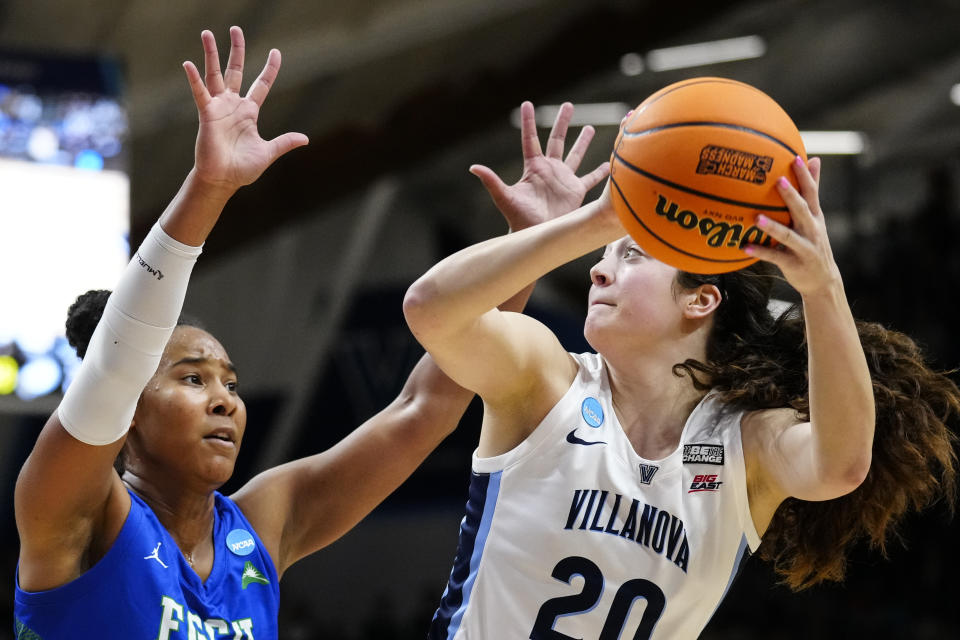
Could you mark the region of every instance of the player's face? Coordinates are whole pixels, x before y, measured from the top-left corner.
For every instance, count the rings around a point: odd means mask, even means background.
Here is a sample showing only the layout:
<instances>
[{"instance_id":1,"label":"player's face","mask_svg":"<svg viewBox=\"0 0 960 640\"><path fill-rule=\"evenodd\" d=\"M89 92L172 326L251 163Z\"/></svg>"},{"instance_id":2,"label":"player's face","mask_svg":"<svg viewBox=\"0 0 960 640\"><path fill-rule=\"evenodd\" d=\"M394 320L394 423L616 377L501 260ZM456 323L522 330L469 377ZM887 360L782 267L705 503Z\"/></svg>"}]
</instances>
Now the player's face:
<instances>
[{"instance_id":1,"label":"player's face","mask_svg":"<svg viewBox=\"0 0 960 640\"><path fill-rule=\"evenodd\" d=\"M227 481L232 473L246 424L246 408L237 391L238 379L236 371L222 345L206 331L192 327L181 326L175 330L165 350L158 370L145 388L137 408L128 442L127 465L138 474L151 469L172 471L186 478L194 478L203 483L219 485Z\"/></svg>"},{"instance_id":2,"label":"player's face","mask_svg":"<svg viewBox=\"0 0 960 640\"><path fill-rule=\"evenodd\" d=\"M601 352L614 346L621 348L634 344L639 346L651 340L662 340L676 330L681 317L674 287L677 270L648 256L631 237L627 236L605 247L604 255L590 270L592 284L589 291L585 336L592 346Z\"/></svg>"}]
</instances>

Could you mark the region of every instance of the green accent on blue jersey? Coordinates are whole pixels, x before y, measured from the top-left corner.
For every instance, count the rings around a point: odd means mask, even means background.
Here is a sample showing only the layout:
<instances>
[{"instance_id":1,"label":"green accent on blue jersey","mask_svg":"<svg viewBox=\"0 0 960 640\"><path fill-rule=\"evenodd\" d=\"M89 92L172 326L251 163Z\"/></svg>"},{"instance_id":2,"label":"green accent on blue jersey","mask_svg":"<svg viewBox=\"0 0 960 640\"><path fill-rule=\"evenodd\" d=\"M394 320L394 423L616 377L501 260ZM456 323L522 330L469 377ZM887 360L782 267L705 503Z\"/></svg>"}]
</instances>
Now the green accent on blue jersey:
<instances>
[{"instance_id":1,"label":"green accent on blue jersey","mask_svg":"<svg viewBox=\"0 0 960 640\"><path fill-rule=\"evenodd\" d=\"M242 574L242 589L246 589L249 584L253 583L269 585L270 583L266 576L249 561L247 561L244 566Z\"/></svg>"}]
</instances>

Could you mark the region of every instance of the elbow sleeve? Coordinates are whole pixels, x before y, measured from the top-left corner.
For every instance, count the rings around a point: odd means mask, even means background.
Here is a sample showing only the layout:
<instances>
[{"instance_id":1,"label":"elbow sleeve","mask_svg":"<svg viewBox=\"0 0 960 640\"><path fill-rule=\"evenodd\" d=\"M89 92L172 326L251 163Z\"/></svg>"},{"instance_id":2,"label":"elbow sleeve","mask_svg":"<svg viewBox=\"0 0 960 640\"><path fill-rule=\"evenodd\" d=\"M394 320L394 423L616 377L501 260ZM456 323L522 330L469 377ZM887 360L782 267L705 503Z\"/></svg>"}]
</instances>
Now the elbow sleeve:
<instances>
[{"instance_id":1,"label":"elbow sleeve","mask_svg":"<svg viewBox=\"0 0 960 640\"><path fill-rule=\"evenodd\" d=\"M79 371L58 409L59 421L74 438L91 445L105 445L120 439L128 429L143 388L155 372L182 308L191 271L202 248L185 245L173 239L156 223L125 270L116 288L110 296Z\"/></svg>"}]
</instances>

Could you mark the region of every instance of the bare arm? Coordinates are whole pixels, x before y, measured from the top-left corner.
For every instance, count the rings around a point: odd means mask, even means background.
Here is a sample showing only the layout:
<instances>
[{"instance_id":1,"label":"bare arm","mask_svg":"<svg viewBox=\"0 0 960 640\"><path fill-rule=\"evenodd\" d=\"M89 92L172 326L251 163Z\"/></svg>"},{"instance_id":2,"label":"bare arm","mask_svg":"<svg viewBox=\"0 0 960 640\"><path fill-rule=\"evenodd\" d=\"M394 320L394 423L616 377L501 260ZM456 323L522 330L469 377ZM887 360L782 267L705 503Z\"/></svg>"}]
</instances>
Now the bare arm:
<instances>
[{"instance_id":1,"label":"bare arm","mask_svg":"<svg viewBox=\"0 0 960 640\"><path fill-rule=\"evenodd\" d=\"M46 589L61 585L79 576L112 545L129 510L129 498L112 465L125 437L100 446L83 443L66 431L57 412L47 422L20 473L15 490L15 511L21 542L19 579L22 587L29 590ZM238 94L242 74L244 42L241 30L231 29L232 50L226 76L221 78L215 42L209 31L202 34L207 70L207 87L191 62L184 65L200 117L195 164L181 189L160 218L161 227L175 240L191 246L201 245L216 222L226 201L239 187L256 179L279 155L307 141L301 134L286 134L271 142L261 140L256 129L258 110L279 69L279 52L272 51L265 69L244 98ZM106 392L128 394L132 406L143 387L128 388L118 385ZM146 360L138 364L137 376L148 379L157 365ZM99 372L104 381L123 380L128 371L108 370ZM105 425L116 434L129 425ZM127 292L132 297L149 295L135 288ZM167 325L152 323L149 317L140 320L161 330ZM179 312L178 308L166 310L174 319ZM93 365L85 360L87 371Z\"/></svg>"},{"instance_id":2,"label":"bare arm","mask_svg":"<svg viewBox=\"0 0 960 640\"><path fill-rule=\"evenodd\" d=\"M410 287L404 302L404 311L409 325L418 339L452 378L481 395L487 405L508 403L526 397L539 382L541 372L562 366L568 357L550 330L534 320L496 310L496 304L555 268L602 246L624 234L617 221L604 221L607 206L599 200L561 218L518 233L494 239L472 246L440 262Z\"/></svg>"},{"instance_id":3,"label":"bare arm","mask_svg":"<svg viewBox=\"0 0 960 640\"><path fill-rule=\"evenodd\" d=\"M456 427L474 395L443 374L428 354L415 367L398 398L328 451L266 471L242 488L234 497L261 534L279 540L277 558L280 572L302 557L334 541L354 526L409 476L425 458ZM487 167L473 166L470 171L479 176L513 232L526 229L578 207L587 191L605 176L606 166L601 166L588 177L578 178L575 172L593 132L590 128L582 132L567 158L556 166L543 167L546 160L538 149L530 153L532 161L525 163L524 179L508 187ZM502 311L521 312L533 288L532 282L499 306ZM572 109L567 104L553 132L562 134L552 143L561 149ZM536 170L536 179L530 176Z\"/></svg>"},{"instance_id":4,"label":"bare arm","mask_svg":"<svg viewBox=\"0 0 960 640\"><path fill-rule=\"evenodd\" d=\"M544 368L540 358L545 356L555 365L546 368L570 371L572 364L552 333L537 322L498 311L496 305L557 266L586 253L623 234L605 196L575 212L523 232L489 240L459 252L433 267L409 289L403 306L407 321L416 336L448 374L465 386L479 393L488 405L504 396L527 397L532 385L539 384L537 373ZM556 193L542 187L566 165L577 165L585 153L580 139L573 145L566 161L562 160L563 144L573 107L567 103L560 109L544 155L537 136L532 103L521 105L521 138L524 161L524 175L511 192L486 166L471 167L498 204L520 196L550 211ZM603 164L580 181L581 195L584 181L591 186L605 178L608 168Z\"/></svg>"},{"instance_id":5,"label":"bare arm","mask_svg":"<svg viewBox=\"0 0 960 640\"><path fill-rule=\"evenodd\" d=\"M778 265L787 279L801 295L805 314L808 351L810 422L798 424L784 418L784 412L766 412L756 418L756 462L764 485L769 487L766 510L772 516L771 506L788 496L809 500L831 499L850 492L862 482L870 467L875 414L871 379L854 320L846 299L841 278L832 255L818 198L819 160L813 159L808 167L801 162L794 164L801 191L784 184L778 187L790 209L794 224L793 230L770 220L767 225L770 234L785 247L781 250L755 247L755 254Z\"/></svg>"}]
</instances>

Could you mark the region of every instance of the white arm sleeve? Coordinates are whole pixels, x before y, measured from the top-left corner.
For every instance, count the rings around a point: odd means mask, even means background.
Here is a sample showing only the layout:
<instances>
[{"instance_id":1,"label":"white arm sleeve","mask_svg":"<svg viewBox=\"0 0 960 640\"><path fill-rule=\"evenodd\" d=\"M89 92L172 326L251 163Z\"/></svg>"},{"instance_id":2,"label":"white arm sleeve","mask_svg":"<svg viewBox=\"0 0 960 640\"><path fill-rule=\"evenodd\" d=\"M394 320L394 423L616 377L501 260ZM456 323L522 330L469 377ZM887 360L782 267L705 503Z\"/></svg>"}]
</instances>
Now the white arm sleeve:
<instances>
[{"instance_id":1,"label":"white arm sleeve","mask_svg":"<svg viewBox=\"0 0 960 640\"><path fill-rule=\"evenodd\" d=\"M123 437L128 429L143 388L155 372L181 311L191 271L202 248L183 244L168 236L157 223L153 227L125 270L117 286L108 300L101 319L94 332L78 374L68 389L58 409L59 421L74 438L91 445L106 445Z\"/></svg>"}]
</instances>

